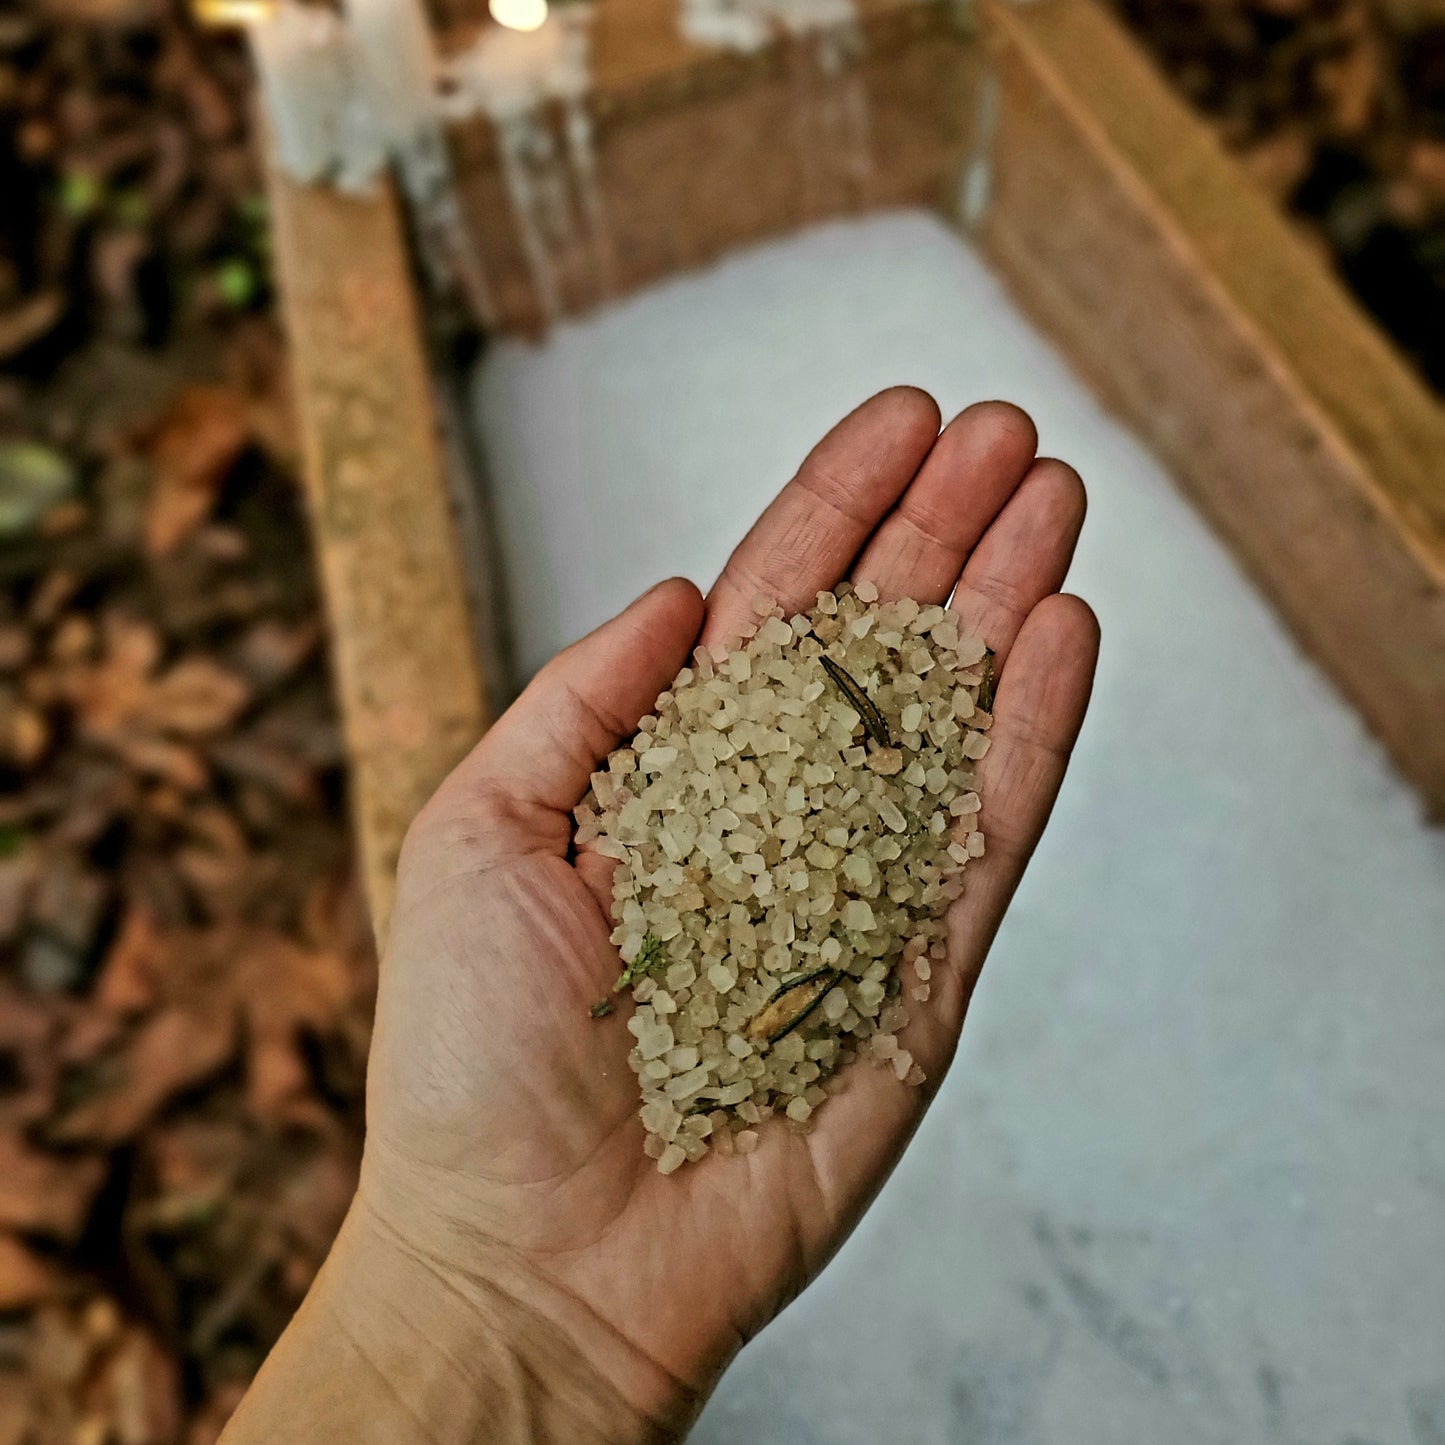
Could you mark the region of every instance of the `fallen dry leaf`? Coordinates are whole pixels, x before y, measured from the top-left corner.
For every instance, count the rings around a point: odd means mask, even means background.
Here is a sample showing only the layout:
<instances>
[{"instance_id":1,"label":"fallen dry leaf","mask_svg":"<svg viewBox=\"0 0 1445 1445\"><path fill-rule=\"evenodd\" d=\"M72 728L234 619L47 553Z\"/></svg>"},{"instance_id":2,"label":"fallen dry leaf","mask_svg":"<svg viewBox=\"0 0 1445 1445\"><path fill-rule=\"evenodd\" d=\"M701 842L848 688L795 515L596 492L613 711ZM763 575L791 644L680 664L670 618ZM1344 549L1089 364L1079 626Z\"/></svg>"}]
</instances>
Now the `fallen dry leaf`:
<instances>
[{"instance_id":1,"label":"fallen dry leaf","mask_svg":"<svg viewBox=\"0 0 1445 1445\"><path fill-rule=\"evenodd\" d=\"M49 641L49 652L51 659L57 663L66 664L82 661L88 657L96 641L96 629L92 619L80 613L69 613L59 619L54 628Z\"/></svg>"},{"instance_id":2,"label":"fallen dry leaf","mask_svg":"<svg viewBox=\"0 0 1445 1445\"><path fill-rule=\"evenodd\" d=\"M126 1016L142 1013L154 1003L156 996L156 970L160 945L160 938L153 909L143 902L136 902L127 910L100 968L93 996L97 1006L113 1015Z\"/></svg>"},{"instance_id":3,"label":"fallen dry leaf","mask_svg":"<svg viewBox=\"0 0 1445 1445\"><path fill-rule=\"evenodd\" d=\"M103 1419L107 1421L117 1445L175 1445L182 1427L181 1384L174 1356L162 1348L149 1333L138 1327L132 1327L105 1361L92 1395Z\"/></svg>"},{"instance_id":4,"label":"fallen dry leaf","mask_svg":"<svg viewBox=\"0 0 1445 1445\"><path fill-rule=\"evenodd\" d=\"M289 625L271 618L255 624L244 636L237 651L236 664L259 690L270 689L291 676L317 649L322 636L320 622L313 618Z\"/></svg>"},{"instance_id":5,"label":"fallen dry leaf","mask_svg":"<svg viewBox=\"0 0 1445 1445\"><path fill-rule=\"evenodd\" d=\"M70 602L80 588L83 579L71 568L62 567L49 571L32 596L28 610L29 621L38 626L48 626Z\"/></svg>"},{"instance_id":6,"label":"fallen dry leaf","mask_svg":"<svg viewBox=\"0 0 1445 1445\"><path fill-rule=\"evenodd\" d=\"M79 762L69 779L63 813L57 818L50 836L51 842L65 849L88 851L137 804L136 780L111 760L89 756Z\"/></svg>"},{"instance_id":7,"label":"fallen dry leaf","mask_svg":"<svg viewBox=\"0 0 1445 1445\"><path fill-rule=\"evenodd\" d=\"M255 897L258 880L247 854L223 854L203 846L179 848L173 856L176 868L192 890L204 903L208 916L217 920L238 920L243 917L249 904Z\"/></svg>"},{"instance_id":8,"label":"fallen dry leaf","mask_svg":"<svg viewBox=\"0 0 1445 1445\"><path fill-rule=\"evenodd\" d=\"M36 861L32 852L27 849L12 857L0 859L0 945L14 941L23 928L36 873Z\"/></svg>"},{"instance_id":9,"label":"fallen dry leaf","mask_svg":"<svg viewBox=\"0 0 1445 1445\"><path fill-rule=\"evenodd\" d=\"M42 714L35 708L15 697L13 693L6 689L0 691L0 761L22 772L32 769L44 755L50 742L50 730Z\"/></svg>"},{"instance_id":10,"label":"fallen dry leaf","mask_svg":"<svg viewBox=\"0 0 1445 1445\"><path fill-rule=\"evenodd\" d=\"M179 1196L190 1199L214 1200L232 1189L250 1146L249 1127L239 1118L218 1119L186 1116L147 1135L146 1159L153 1172L160 1197Z\"/></svg>"},{"instance_id":11,"label":"fallen dry leaf","mask_svg":"<svg viewBox=\"0 0 1445 1445\"><path fill-rule=\"evenodd\" d=\"M34 644L30 630L18 624L0 625L0 672L17 672L31 657Z\"/></svg>"},{"instance_id":12,"label":"fallen dry leaf","mask_svg":"<svg viewBox=\"0 0 1445 1445\"><path fill-rule=\"evenodd\" d=\"M150 238L142 231L127 229L110 232L97 240L92 252L92 271L95 284L106 300L114 303L123 301L133 289L137 270L151 248Z\"/></svg>"},{"instance_id":13,"label":"fallen dry leaf","mask_svg":"<svg viewBox=\"0 0 1445 1445\"><path fill-rule=\"evenodd\" d=\"M190 834L214 852L226 856L237 856L247 853L247 840L244 831L232 813L218 804L200 803L189 806L179 821Z\"/></svg>"},{"instance_id":14,"label":"fallen dry leaf","mask_svg":"<svg viewBox=\"0 0 1445 1445\"><path fill-rule=\"evenodd\" d=\"M7 981L0 981L0 1053L22 1054L34 1051L43 1051L55 1034L56 1022L52 1008Z\"/></svg>"},{"instance_id":15,"label":"fallen dry leaf","mask_svg":"<svg viewBox=\"0 0 1445 1445\"><path fill-rule=\"evenodd\" d=\"M196 738L214 735L231 725L250 700L251 690L245 681L207 657L198 655L181 660L153 683L144 702L140 721L155 731Z\"/></svg>"},{"instance_id":16,"label":"fallen dry leaf","mask_svg":"<svg viewBox=\"0 0 1445 1445\"><path fill-rule=\"evenodd\" d=\"M234 1053L236 1032L234 1019L229 1013L203 1013L177 1006L162 1010L145 1023L114 1062L113 1076L100 1090L60 1119L51 1133L58 1141L117 1145L132 1138L171 1098L208 1080L228 1064Z\"/></svg>"},{"instance_id":17,"label":"fallen dry leaf","mask_svg":"<svg viewBox=\"0 0 1445 1445\"><path fill-rule=\"evenodd\" d=\"M72 500L60 504L48 511L38 524L39 535L50 538L69 536L83 530L91 520L90 510L83 502Z\"/></svg>"},{"instance_id":18,"label":"fallen dry leaf","mask_svg":"<svg viewBox=\"0 0 1445 1445\"><path fill-rule=\"evenodd\" d=\"M186 794L201 793L208 785L211 778L202 755L189 745L162 738L137 734L118 734L107 740L107 744L122 761L141 775L163 780Z\"/></svg>"},{"instance_id":19,"label":"fallen dry leaf","mask_svg":"<svg viewBox=\"0 0 1445 1445\"><path fill-rule=\"evenodd\" d=\"M236 995L247 1021L247 1104L254 1117L265 1122L284 1118L293 1106L310 1095L309 1070L300 1052L301 1031L330 1032L352 994L352 975L343 954L325 949L308 949L279 934L258 931L251 936L235 963Z\"/></svg>"},{"instance_id":20,"label":"fallen dry leaf","mask_svg":"<svg viewBox=\"0 0 1445 1445\"><path fill-rule=\"evenodd\" d=\"M218 1445L222 1433L249 1386L249 1380L231 1380L219 1385L192 1421L185 1445Z\"/></svg>"},{"instance_id":21,"label":"fallen dry leaf","mask_svg":"<svg viewBox=\"0 0 1445 1445\"><path fill-rule=\"evenodd\" d=\"M238 779L259 785L291 803L303 806L315 804L320 794L314 769L288 749L256 737L243 735L228 738L210 750L210 757L217 767Z\"/></svg>"},{"instance_id":22,"label":"fallen dry leaf","mask_svg":"<svg viewBox=\"0 0 1445 1445\"><path fill-rule=\"evenodd\" d=\"M35 1437L32 1432L34 1413L31 1407L31 1393L25 1377L12 1370L0 1371L0 1445L34 1445Z\"/></svg>"},{"instance_id":23,"label":"fallen dry leaf","mask_svg":"<svg viewBox=\"0 0 1445 1445\"><path fill-rule=\"evenodd\" d=\"M162 655L163 643L154 626L114 609L103 617L104 657L96 664L71 668L65 677L65 691L86 734L103 740L118 733L145 703L150 693L150 679Z\"/></svg>"},{"instance_id":24,"label":"fallen dry leaf","mask_svg":"<svg viewBox=\"0 0 1445 1445\"><path fill-rule=\"evenodd\" d=\"M30 904L30 920L33 926L44 931L80 959L88 958L98 938L110 902L112 885L105 874L75 854L48 858L40 871L37 886Z\"/></svg>"},{"instance_id":25,"label":"fallen dry leaf","mask_svg":"<svg viewBox=\"0 0 1445 1445\"><path fill-rule=\"evenodd\" d=\"M64 1158L32 1148L16 1132L0 1132L0 1227L72 1243L78 1238L106 1173L104 1163L98 1158Z\"/></svg>"},{"instance_id":26,"label":"fallen dry leaf","mask_svg":"<svg viewBox=\"0 0 1445 1445\"><path fill-rule=\"evenodd\" d=\"M318 1267L324 1259L356 1192L360 1159L332 1150L320 1152L285 1183L280 1202L280 1217L291 1239L304 1250L312 1267Z\"/></svg>"},{"instance_id":27,"label":"fallen dry leaf","mask_svg":"<svg viewBox=\"0 0 1445 1445\"><path fill-rule=\"evenodd\" d=\"M213 522L200 529L193 538L192 547L196 552L214 562L227 563L238 563L250 555L251 547L250 541L246 534L238 528Z\"/></svg>"},{"instance_id":28,"label":"fallen dry leaf","mask_svg":"<svg viewBox=\"0 0 1445 1445\"><path fill-rule=\"evenodd\" d=\"M69 1390L82 1383L104 1341L96 1338L84 1325L93 1305L88 1305L79 1311L59 1306L52 1306L40 1311L35 1318L28 1359L31 1378L43 1387L58 1387L62 1390Z\"/></svg>"},{"instance_id":29,"label":"fallen dry leaf","mask_svg":"<svg viewBox=\"0 0 1445 1445\"><path fill-rule=\"evenodd\" d=\"M63 1286L62 1278L52 1266L9 1235L0 1234L0 1312L9 1312L29 1308L57 1297Z\"/></svg>"},{"instance_id":30,"label":"fallen dry leaf","mask_svg":"<svg viewBox=\"0 0 1445 1445\"><path fill-rule=\"evenodd\" d=\"M66 1069L75 1069L91 1064L117 1044L124 1031L123 1021L115 1015L92 1007L87 1007L69 1022L56 1052L57 1061Z\"/></svg>"},{"instance_id":31,"label":"fallen dry leaf","mask_svg":"<svg viewBox=\"0 0 1445 1445\"><path fill-rule=\"evenodd\" d=\"M250 443L250 424L246 400L229 389L194 385L183 391L157 427L148 448L157 478L146 515L145 544L151 556L166 556L210 516L226 476Z\"/></svg>"},{"instance_id":32,"label":"fallen dry leaf","mask_svg":"<svg viewBox=\"0 0 1445 1445\"><path fill-rule=\"evenodd\" d=\"M40 292L27 301L0 313L0 360L9 360L53 329L65 313L65 296L57 290Z\"/></svg>"}]
</instances>

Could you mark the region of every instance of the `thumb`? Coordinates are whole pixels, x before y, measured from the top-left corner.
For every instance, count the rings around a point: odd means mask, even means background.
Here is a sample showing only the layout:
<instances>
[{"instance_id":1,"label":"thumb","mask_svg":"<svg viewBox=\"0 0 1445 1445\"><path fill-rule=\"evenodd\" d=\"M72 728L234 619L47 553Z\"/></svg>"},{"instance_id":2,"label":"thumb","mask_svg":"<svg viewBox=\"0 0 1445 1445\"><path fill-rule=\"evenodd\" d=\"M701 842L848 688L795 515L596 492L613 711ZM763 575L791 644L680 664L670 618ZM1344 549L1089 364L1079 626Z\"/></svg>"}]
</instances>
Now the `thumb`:
<instances>
[{"instance_id":1,"label":"thumb","mask_svg":"<svg viewBox=\"0 0 1445 1445\"><path fill-rule=\"evenodd\" d=\"M444 790L499 797L523 809L537 807L565 815L583 798L592 772L635 726L683 666L703 624L704 602L697 588L686 579L676 578L657 584L617 616L557 655L545 666L444 785Z\"/></svg>"}]
</instances>

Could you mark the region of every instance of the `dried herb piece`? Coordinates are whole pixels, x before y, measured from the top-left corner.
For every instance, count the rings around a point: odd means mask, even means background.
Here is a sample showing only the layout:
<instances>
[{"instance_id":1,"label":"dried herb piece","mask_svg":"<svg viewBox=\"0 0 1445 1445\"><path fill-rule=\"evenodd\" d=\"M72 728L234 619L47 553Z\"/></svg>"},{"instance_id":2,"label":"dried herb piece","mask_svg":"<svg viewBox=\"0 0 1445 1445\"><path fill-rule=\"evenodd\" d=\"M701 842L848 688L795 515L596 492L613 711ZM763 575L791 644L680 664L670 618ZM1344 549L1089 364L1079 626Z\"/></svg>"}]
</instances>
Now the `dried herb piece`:
<instances>
[{"instance_id":1,"label":"dried herb piece","mask_svg":"<svg viewBox=\"0 0 1445 1445\"><path fill-rule=\"evenodd\" d=\"M994 662L996 654L993 649L985 649L983 676L977 694L977 706L984 711L992 712L995 693L995 675Z\"/></svg>"},{"instance_id":2,"label":"dried herb piece","mask_svg":"<svg viewBox=\"0 0 1445 1445\"><path fill-rule=\"evenodd\" d=\"M891 745L891 735L887 722L877 707L858 683L848 672L830 658L824 656L819 659L824 669L846 700L858 713L868 734L883 748Z\"/></svg>"},{"instance_id":3,"label":"dried herb piece","mask_svg":"<svg viewBox=\"0 0 1445 1445\"><path fill-rule=\"evenodd\" d=\"M655 935L647 933L634 960L626 967L614 986L613 993L633 985L642 978L659 972L666 965L666 954L662 943Z\"/></svg>"},{"instance_id":4,"label":"dried herb piece","mask_svg":"<svg viewBox=\"0 0 1445 1445\"><path fill-rule=\"evenodd\" d=\"M610 998L604 998L590 1006L589 1015L592 1019L601 1019L615 1013L615 1006Z\"/></svg>"},{"instance_id":5,"label":"dried herb piece","mask_svg":"<svg viewBox=\"0 0 1445 1445\"><path fill-rule=\"evenodd\" d=\"M748 1036L772 1044L798 1026L809 1015L840 977L839 970L824 967L794 982L783 985L748 1025Z\"/></svg>"}]
</instances>

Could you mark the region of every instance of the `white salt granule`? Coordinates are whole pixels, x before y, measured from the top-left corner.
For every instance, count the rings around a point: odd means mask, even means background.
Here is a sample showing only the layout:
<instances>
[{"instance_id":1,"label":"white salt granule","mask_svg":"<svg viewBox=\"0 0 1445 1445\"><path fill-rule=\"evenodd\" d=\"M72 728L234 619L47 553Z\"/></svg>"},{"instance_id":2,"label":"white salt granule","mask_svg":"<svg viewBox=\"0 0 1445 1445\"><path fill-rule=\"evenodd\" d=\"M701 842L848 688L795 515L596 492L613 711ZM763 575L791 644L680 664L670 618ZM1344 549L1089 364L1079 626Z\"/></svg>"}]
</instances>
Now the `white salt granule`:
<instances>
[{"instance_id":1,"label":"white salt granule","mask_svg":"<svg viewBox=\"0 0 1445 1445\"><path fill-rule=\"evenodd\" d=\"M944 956L944 913L962 889L961 869L983 851L974 763L986 754L991 717L978 695L991 681L992 658L980 640L959 636L957 620L942 607L901 599L884 604L867 582L819 594L814 611L789 618L764 603L739 648L722 657L699 648L626 747L614 751L577 813L578 843L616 860L613 934L638 1006L627 1025L634 1042L627 1059L639 1079L646 1154L667 1174L709 1152L746 1156L760 1143L756 1127L778 1112L793 1131L808 1132L817 1109L840 1083L835 1071L862 1053L915 1085L924 1075L898 1036L908 1023L900 966L912 967L907 993L916 1004L928 1000L931 960Z\"/></svg>"}]
</instances>

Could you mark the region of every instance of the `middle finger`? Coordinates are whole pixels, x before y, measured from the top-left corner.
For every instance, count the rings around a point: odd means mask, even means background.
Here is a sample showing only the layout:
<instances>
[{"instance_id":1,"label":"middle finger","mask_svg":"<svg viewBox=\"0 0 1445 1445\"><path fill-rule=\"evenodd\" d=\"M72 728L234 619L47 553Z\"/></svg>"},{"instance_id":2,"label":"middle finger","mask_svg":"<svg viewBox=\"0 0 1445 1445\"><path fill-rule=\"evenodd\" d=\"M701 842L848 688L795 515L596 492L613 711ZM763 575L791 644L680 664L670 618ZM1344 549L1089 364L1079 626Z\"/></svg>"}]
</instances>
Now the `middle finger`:
<instances>
[{"instance_id":1,"label":"middle finger","mask_svg":"<svg viewBox=\"0 0 1445 1445\"><path fill-rule=\"evenodd\" d=\"M1007 402L989 401L969 406L944 429L917 474L867 544L854 569L854 578L872 580L885 600L906 596L925 604L945 601L969 555L1020 485L1034 458L1038 436L1029 415Z\"/></svg>"},{"instance_id":2,"label":"middle finger","mask_svg":"<svg viewBox=\"0 0 1445 1445\"><path fill-rule=\"evenodd\" d=\"M811 607L818 591L832 586L846 573L873 530L910 483L938 437L939 412L935 402L924 391L897 386L874 396L837 424L811 452L793 480L778 495L735 550L707 598L707 617L701 640L707 646L733 643L743 628L756 620L752 602L760 594L780 604L786 614Z\"/></svg>"}]
</instances>

